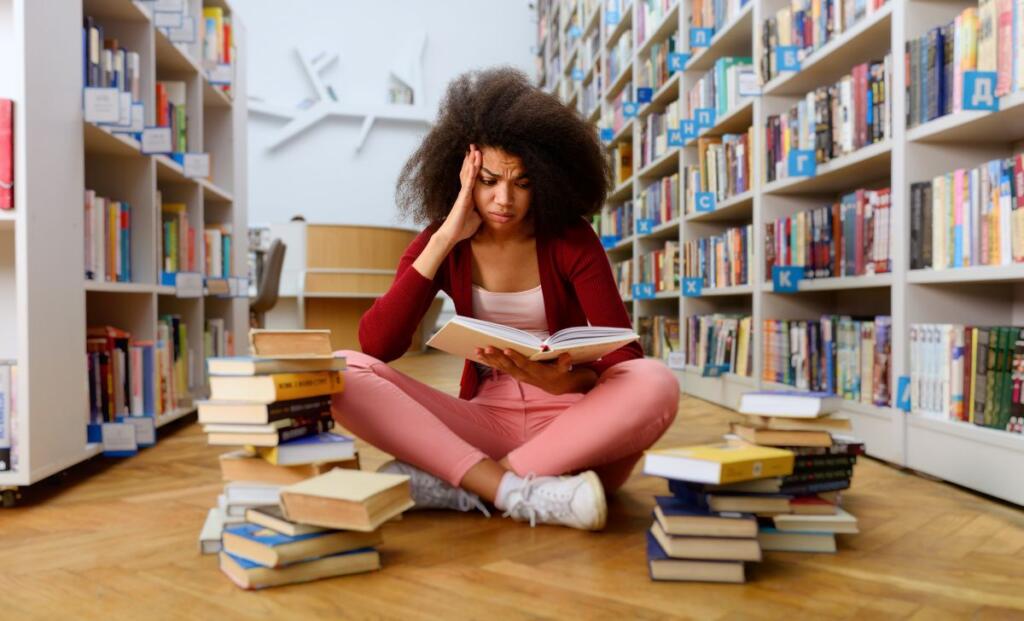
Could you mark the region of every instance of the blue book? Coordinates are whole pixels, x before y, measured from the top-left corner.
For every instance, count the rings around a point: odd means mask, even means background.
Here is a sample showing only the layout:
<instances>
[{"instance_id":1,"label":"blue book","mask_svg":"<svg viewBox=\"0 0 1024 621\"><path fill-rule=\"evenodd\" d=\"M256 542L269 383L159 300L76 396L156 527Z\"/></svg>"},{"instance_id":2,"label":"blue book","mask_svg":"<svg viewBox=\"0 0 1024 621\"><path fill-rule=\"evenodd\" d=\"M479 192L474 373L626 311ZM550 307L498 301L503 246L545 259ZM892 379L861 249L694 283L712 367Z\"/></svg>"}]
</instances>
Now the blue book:
<instances>
[{"instance_id":1,"label":"blue book","mask_svg":"<svg viewBox=\"0 0 1024 621\"><path fill-rule=\"evenodd\" d=\"M286 535L255 523L243 523L225 528L223 536L223 549L234 556L262 567L279 567L338 554L371 549L381 544L382 540L379 530L369 532L343 531L324 529L316 532L293 535Z\"/></svg>"},{"instance_id":2,"label":"blue book","mask_svg":"<svg viewBox=\"0 0 1024 621\"><path fill-rule=\"evenodd\" d=\"M143 414L150 416L155 416L156 412L156 397L154 381L155 372L154 346L152 342L148 342L142 345L143 399Z\"/></svg>"},{"instance_id":3,"label":"blue book","mask_svg":"<svg viewBox=\"0 0 1024 621\"><path fill-rule=\"evenodd\" d=\"M380 569L380 556L373 548L365 548L322 557L277 568L269 568L241 557L222 551L219 558L221 570L239 586L244 589L258 589L302 582L343 575L359 573Z\"/></svg>"},{"instance_id":4,"label":"blue book","mask_svg":"<svg viewBox=\"0 0 1024 621\"><path fill-rule=\"evenodd\" d=\"M231 274L231 239L230 235L222 235L222 278L229 278Z\"/></svg>"},{"instance_id":5,"label":"blue book","mask_svg":"<svg viewBox=\"0 0 1024 621\"><path fill-rule=\"evenodd\" d=\"M771 526L761 526L757 535L762 551L781 551L804 552L836 553L836 542L834 533L802 531L781 531Z\"/></svg>"},{"instance_id":6,"label":"blue book","mask_svg":"<svg viewBox=\"0 0 1024 621\"><path fill-rule=\"evenodd\" d=\"M656 496L655 518L667 534L675 536L746 537L755 537L757 532L756 518L751 514L727 512L723 513L711 511L706 507L676 496Z\"/></svg>"},{"instance_id":7,"label":"blue book","mask_svg":"<svg viewBox=\"0 0 1024 621\"><path fill-rule=\"evenodd\" d=\"M647 556L651 580L684 581L699 581L741 583L745 582L743 561L700 560L678 559L669 557L660 545L652 533L647 531Z\"/></svg>"},{"instance_id":8,"label":"blue book","mask_svg":"<svg viewBox=\"0 0 1024 621\"><path fill-rule=\"evenodd\" d=\"M300 465L331 461L341 461L353 458L355 454L355 446L352 438L337 433L320 433L285 442L273 447L257 447L257 450L264 459L275 465Z\"/></svg>"}]
</instances>

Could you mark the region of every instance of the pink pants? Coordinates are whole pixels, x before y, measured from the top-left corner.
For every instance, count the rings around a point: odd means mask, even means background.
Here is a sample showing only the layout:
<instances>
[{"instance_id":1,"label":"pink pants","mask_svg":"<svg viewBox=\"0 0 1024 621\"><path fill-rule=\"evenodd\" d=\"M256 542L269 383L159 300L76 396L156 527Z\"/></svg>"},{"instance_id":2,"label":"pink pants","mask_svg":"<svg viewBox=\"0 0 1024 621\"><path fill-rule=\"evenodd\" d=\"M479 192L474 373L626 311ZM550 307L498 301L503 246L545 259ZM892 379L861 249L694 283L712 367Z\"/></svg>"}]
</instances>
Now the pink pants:
<instances>
[{"instance_id":1,"label":"pink pants","mask_svg":"<svg viewBox=\"0 0 1024 621\"><path fill-rule=\"evenodd\" d=\"M610 492L625 483L639 457L664 433L675 417L679 399L679 385L673 373L657 360L637 359L617 364L606 371L590 392L554 395L502 373L482 379L477 395L468 402L426 385L359 351L337 352L347 358L344 392L333 397L333 418L361 439L402 460L458 486L469 469L485 458L497 460L507 457L516 474L558 475L594 469Z\"/></svg>"}]
</instances>

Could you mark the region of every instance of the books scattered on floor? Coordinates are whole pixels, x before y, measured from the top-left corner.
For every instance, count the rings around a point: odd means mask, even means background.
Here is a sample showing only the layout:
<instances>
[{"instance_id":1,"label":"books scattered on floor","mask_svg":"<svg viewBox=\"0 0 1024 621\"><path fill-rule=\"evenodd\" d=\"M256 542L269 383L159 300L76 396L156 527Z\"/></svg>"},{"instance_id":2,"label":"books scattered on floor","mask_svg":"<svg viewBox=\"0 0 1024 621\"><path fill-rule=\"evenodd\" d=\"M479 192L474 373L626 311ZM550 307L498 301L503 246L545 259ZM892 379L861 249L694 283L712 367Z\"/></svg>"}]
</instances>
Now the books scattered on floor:
<instances>
[{"instance_id":1,"label":"books scattered on floor","mask_svg":"<svg viewBox=\"0 0 1024 621\"><path fill-rule=\"evenodd\" d=\"M857 519L841 507L841 491L849 488L856 458L864 452L864 445L846 434L851 427L849 419L835 412L840 402L831 395L802 395L795 393L747 393L740 404L746 420L735 425L723 444L650 450L645 455L644 473L667 478L670 495L655 497L654 522L646 538L650 576L656 580L745 582L745 563L761 561L761 551L836 552L836 535L858 533Z\"/></svg>"},{"instance_id":2,"label":"books scattered on floor","mask_svg":"<svg viewBox=\"0 0 1024 621\"><path fill-rule=\"evenodd\" d=\"M412 506L407 476L361 472L353 438L332 431L331 394L343 391L344 360L332 357L329 331L255 331L249 335L256 356L252 358L213 358L207 361L211 376L211 400L198 403L199 417L210 444L235 447L218 458L225 489L208 515L199 539L201 554L219 553L219 567L237 586L254 589L380 569L380 558L375 548L383 541L379 526Z\"/></svg>"}]
</instances>

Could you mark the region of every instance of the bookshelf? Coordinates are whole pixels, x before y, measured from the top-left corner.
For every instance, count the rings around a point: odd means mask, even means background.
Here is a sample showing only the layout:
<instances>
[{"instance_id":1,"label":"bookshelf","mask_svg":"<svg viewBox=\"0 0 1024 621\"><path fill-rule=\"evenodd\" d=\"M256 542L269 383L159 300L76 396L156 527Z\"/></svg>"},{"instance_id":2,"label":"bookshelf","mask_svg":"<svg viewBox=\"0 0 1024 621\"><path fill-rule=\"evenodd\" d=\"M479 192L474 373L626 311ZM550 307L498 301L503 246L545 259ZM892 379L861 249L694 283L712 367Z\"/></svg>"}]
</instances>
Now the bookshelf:
<instances>
[{"instance_id":1,"label":"bookshelf","mask_svg":"<svg viewBox=\"0 0 1024 621\"><path fill-rule=\"evenodd\" d=\"M0 51L9 70L0 75L0 96L15 100L15 210L0 213L0 358L17 361L17 405L14 429L20 456L16 470L0 473L0 490L27 486L102 452L102 444L88 441L89 391L85 359L87 326L111 325L130 332L134 340L156 340L159 317L173 312L186 323L194 377L176 407L159 413L154 422L157 428L195 412L192 401L204 397L204 330L208 319L220 319L233 334L236 352L245 353L248 324L245 124L245 31L239 20L233 19L234 77L229 95L213 85L201 60L204 31L200 26L193 42L174 44L155 24L154 3L125 0L62 0L58 5L27 0L0 0ZM91 16L109 38L139 55L139 81L146 126L156 125L155 86L158 80L176 80L186 84L188 151L210 153L211 173L208 180L186 175L182 165L165 155L143 155L137 135L113 133L106 127L86 121L83 112L83 18ZM204 226L231 227L229 292L214 294L205 286L192 294L160 279L161 203L185 203L187 218L198 234L194 250L202 271ZM91 279L85 276L83 190L130 203L130 281ZM188 13L202 23L203 0L186 0ZM206 0L205 6L218 6L234 18L228 2Z\"/></svg>"},{"instance_id":2,"label":"bookshelf","mask_svg":"<svg viewBox=\"0 0 1024 621\"><path fill-rule=\"evenodd\" d=\"M685 212L645 233L631 233L613 241L607 249L611 262L633 259L634 283L639 276L637 260L668 239L680 243L720 234L729 227L752 225L754 245L748 284L704 289L698 297L660 291L646 300L623 296L637 328L642 318L660 315L678 317L681 324L694 315L737 313L752 316L752 367L748 377L725 373L715 378L677 358L671 361L683 392L734 409L745 390L793 388L764 379L764 320L815 320L822 315L891 316L891 404L895 403L898 377L911 375L910 326L923 323L948 323L981 326L1018 326L1024 309L1024 264L986 265L944 269L910 269L910 184L1019 153L1024 143L1024 89L1000 97L998 111L958 111L908 129L906 97L910 82L902 59L907 43L948 22L974 3L967 0L889 0L801 59L799 71L784 72L760 84L759 94L717 118L699 137L743 132L754 126L750 189L718 201L712 211ZM601 84L598 109L585 116L602 130L613 129L606 146L632 141L633 174L614 187L602 216L630 200L636 203L647 181L697 164L696 139L672 147L644 166L639 166L643 119L683 97L718 59L729 56L751 56L758 74L763 53L762 25L791 3L781 0L749 0L714 31L705 47L689 49L692 1L630 0L550 0L539 3L538 84L567 103L581 100L570 74L550 70L577 42L564 27L566 16L590 9L599 12L601 45L593 67L583 67L587 81L601 76L620 37L633 37L631 60L616 79ZM843 408L872 457L905 466L1024 506L1024 488L1006 473L1024 469L1024 435L863 402L845 401ZM891 128L888 137L818 164L815 175L766 181L767 151L763 130L770 116L786 111L816 88L834 84L860 63L879 59L891 52ZM768 223L835 202L842 193L890 186L890 272L801 280L793 293L776 292L766 266L765 228ZM648 49L677 33L677 50L691 55L662 85L647 85L641 78ZM616 125L615 107L626 84L654 87L651 102L639 104L636 117ZM648 35L641 39L636 32L645 23ZM691 117L684 103L681 118ZM652 13L664 19L644 20Z\"/></svg>"}]
</instances>

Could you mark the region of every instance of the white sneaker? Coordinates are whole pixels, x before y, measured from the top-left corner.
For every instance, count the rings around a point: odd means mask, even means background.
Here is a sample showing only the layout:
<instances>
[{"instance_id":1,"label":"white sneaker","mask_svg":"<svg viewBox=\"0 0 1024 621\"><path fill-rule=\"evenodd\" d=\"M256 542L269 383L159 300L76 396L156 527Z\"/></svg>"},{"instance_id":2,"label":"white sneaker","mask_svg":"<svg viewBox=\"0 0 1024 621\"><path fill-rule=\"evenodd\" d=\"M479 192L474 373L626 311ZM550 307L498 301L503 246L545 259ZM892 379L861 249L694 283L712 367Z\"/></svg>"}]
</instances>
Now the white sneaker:
<instances>
[{"instance_id":1,"label":"white sneaker","mask_svg":"<svg viewBox=\"0 0 1024 621\"><path fill-rule=\"evenodd\" d=\"M450 509L465 512L477 509L490 518L490 513L477 495L460 488L452 486L443 480L404 462L393 460L380 467L377 471L381 472L406 475L410 477L410 491L415 504L414 509Z\"/></svg>"},{"instance_id":2,"label":"white sneaker","mask_svg":"<svg viewBox=\"0 0 1024 621\"><path fill-rule=\"evenodd\" d=\"M532 474L526 476L521 486L510 491L506 503L508 508L504 515L519 521L529 521L532 527L539 523L561 525L584 530L600 530L605 526L607 514L605 495L599 478L592 470L573 476L549 477L537 477Z\"/></svg>"}]
</instances>

